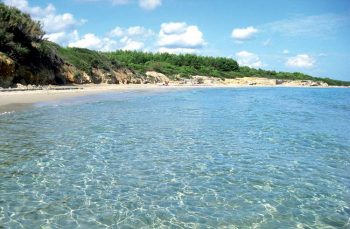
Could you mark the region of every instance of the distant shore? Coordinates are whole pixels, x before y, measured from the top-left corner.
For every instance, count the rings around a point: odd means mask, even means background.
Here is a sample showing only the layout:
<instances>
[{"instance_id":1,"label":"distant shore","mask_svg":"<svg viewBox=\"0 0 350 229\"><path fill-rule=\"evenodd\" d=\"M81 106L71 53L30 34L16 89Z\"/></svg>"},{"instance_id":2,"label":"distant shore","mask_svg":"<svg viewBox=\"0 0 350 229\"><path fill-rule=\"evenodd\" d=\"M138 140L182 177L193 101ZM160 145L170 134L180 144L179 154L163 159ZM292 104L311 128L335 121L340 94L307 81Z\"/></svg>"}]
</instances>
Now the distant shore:
<instances>
[{"instance_id":1,"label":"distant shore","mask_svg":"<svg viewBox=\"0 0 350 229\"><path fill-rule=\"evenodd\" d=\"M85 84L83 85L59 86L53 86L37 89L33 88L29 89L7 89L0 91L0 113L12 111L21 109L35 103L45 102L59 100L74 97L86 96L91 95L109 92L120 92L137 90L135 91L152 90L175 89L198 88L228 88L251 87L306 87L304 86L282 86L260 85L242 85L226 84L228 85L220 84L200 84L196 85L170 84L167 86L159 84ZM319 88L330 88L328 87L316 87Z\"/></svg>"}]
</instances>

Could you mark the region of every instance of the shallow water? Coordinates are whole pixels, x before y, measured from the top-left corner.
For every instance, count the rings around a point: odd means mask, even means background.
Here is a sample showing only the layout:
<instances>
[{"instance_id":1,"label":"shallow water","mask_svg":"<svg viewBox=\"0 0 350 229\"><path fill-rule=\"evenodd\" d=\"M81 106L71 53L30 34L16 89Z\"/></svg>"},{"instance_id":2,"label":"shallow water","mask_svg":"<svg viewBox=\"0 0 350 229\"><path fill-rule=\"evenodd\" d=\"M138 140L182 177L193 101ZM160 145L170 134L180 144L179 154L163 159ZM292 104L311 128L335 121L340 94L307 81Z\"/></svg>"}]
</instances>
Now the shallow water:
<instances>
[{"instance_id":1,"label":"shallow water","mask_svg":"<svg viewBox=\"0 0 350 229\"><path fill-rule=\"evenodd\" d=\"M238 88L234 89L196 89L171 91L112 93L38 105L26 111L7 113L0 116L0 227L53 228L103 228L109 226L116 228L164 227L243 228L251 227L264 228L350 228L350 89L278 88Z\"/></svg>"}]
</instances>

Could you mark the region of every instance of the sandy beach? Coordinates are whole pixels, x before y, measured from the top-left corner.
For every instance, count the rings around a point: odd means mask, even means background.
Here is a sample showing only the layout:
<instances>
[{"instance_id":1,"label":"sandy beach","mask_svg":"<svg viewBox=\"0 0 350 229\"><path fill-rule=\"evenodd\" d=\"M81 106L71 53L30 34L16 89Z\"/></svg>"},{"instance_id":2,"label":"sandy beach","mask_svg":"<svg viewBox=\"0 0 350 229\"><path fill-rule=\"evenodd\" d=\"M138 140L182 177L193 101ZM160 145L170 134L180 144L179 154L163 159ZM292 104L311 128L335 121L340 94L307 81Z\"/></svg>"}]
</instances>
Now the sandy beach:
<instances>
[{"instance_id":1,"label":"sandy beach","mask_svg":"<svg viewBox=\"0 0 350 229\"><path fill-rule=\"evenodd\" d=\"M158 85L122 85L100 84L98 85L93 84L89 85L83 85L67 87L63 88L63 90L58 86L53 86L49 89L39 90L28 90L10 91L0 92L0 113L22 109L29 106L34 103L44 102L57 100L75 97L85 96L108 92L118 92L134 90L152 90L161 88L165 87ZM171 88L176 86L170 86L166 88Z\"/></svg>"},{"instance_id":2,"label":"sandy beach","mask_svg":"<svg viewBox=\"0 0 350 229\"><path fill-rule=\"evenodd\" d=\"M156 85L85 85L83 86L73 86L71 90L68 86L68 88L63 90L56 90L60 87L52 87L52 89L42 90L16 91L12 91L0 92L0 106L12 104L28 104L32 103L49 101L71 97L80 96L84 96L89 95L111 91L139 90L147 90L156 88L160 88Z\"/></svg>"}]
</instances>

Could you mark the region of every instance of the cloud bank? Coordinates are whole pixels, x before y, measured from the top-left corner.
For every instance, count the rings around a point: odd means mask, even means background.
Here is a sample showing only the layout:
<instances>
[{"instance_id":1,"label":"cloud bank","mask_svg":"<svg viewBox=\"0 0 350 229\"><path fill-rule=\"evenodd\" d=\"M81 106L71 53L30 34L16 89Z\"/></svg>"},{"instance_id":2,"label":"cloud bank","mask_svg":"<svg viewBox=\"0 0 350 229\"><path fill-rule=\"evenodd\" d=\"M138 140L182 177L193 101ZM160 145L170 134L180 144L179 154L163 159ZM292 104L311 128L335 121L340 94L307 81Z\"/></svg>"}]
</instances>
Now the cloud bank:
<instances>
[{"instance_id":1,"label":"cloud bank","mask_svg":"<svg viewBox=\"0 0 350 229\"><path fill-rule=\"evenodd\" d=\"M301 54L288 58L285 64L285 65L289 67L300 68L312 68L316 62L314 58L313 58L307 54Z\"/></svg>"},{"instance_id":2,"label":"cloud bank","mask_svg":"<svg viewBox=\"0 0 350 229\"><path fill-rule=\"evenodd\" d=\"M253 37L257 32L258 34L258 30L252 26L248 26L250 27L242 28L237 28L233 29L232 33L231 34L232 38L233 38L238 41L245 41L253 38Z\"/></svg>"},{"instance_id":3,"label":"cloud bank","mask_svg":"<svg viewBox=\"0 0 350 229\"><path fill-rule=\"evenodd\" d=\"M236 55L238 64L242 66L247 66L253 68L258 68L263 67L263 64L258 55L255 54L247 51L241 51L234 54Z\"/></svg>"}]
</instances>

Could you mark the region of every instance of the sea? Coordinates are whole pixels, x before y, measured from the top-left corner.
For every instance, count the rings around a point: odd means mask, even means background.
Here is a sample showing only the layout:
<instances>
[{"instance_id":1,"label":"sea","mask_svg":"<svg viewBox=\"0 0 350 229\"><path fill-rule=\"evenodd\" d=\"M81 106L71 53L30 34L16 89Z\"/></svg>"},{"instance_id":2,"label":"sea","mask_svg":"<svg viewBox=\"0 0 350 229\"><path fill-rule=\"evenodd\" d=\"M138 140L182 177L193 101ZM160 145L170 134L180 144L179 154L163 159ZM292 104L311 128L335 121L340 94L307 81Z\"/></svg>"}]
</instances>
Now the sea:
<instances>
[{"instance_id":1,"label":"sea","mask_svg":"<svg viewBox=\"0 0 350 229\"><path fill-rule=\"evenodd\" d=\"M113 92L35 104L23 110L0 114L0 228L350 228L350 88L281 88L255 87L251 88L202 88L139 90L124 92Z\"/></svg>"}]
</instances>

